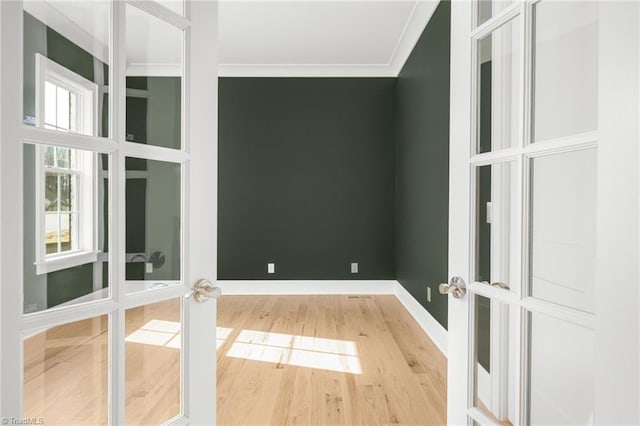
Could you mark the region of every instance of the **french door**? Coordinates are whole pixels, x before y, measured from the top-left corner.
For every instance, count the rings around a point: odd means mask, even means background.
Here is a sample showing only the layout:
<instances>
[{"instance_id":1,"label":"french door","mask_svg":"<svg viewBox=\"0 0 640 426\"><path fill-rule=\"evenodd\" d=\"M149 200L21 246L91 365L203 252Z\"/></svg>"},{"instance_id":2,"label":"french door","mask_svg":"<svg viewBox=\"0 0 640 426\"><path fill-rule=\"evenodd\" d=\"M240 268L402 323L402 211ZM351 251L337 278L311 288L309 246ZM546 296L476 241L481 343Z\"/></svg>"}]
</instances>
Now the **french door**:
<instances>
[{"instance_id":1,"label":"french door","mask_svg":"<svg viewBox=\"0 0 640 426\"><path fill-rule=\"evenodd\" d=\"M215 424L216 411L216 297L217 131L217 1L97 1L17 0L0 2L0 195L0 262L1 356L0 416L5 424Z\"/></svg>"},{"instance_id":2,"label":"french door","mask_svg":"<svg viewBox=\"0 0 640 426\"><path fill-rule=\"evenodd\" d=\"M640 8L637 2L527 0L452 2L451 60L451 106L449 282L440 286L449 296L448 389L448 423L453 424L639 424L638 222L638 159Z\"/></svg>"}]
</instances>

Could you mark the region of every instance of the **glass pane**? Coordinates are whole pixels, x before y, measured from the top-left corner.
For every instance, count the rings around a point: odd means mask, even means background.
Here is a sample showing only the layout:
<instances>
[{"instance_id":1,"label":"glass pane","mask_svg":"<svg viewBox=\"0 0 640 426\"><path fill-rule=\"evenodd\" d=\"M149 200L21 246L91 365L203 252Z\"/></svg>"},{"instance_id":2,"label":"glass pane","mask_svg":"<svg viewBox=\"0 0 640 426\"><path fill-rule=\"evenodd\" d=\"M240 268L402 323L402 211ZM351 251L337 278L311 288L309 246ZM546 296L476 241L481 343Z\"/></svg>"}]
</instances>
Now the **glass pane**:
<instances>
[{"instance_id":1,"label":"glass pane","mask_svg":"<svg viewBox=\"0 0 640 426\"><path fill-rule=\"evenodd\" d=\"M59 129L63 129L76 131L78 129L70 129L70 96L69 91L64 89L60 87L57 87L56 102L56 116L57 120L55 124ZM45 101L46 104L46 98Z\"/></svg>"},{"instance_id":2,"label":"glass pane","mask_svg":"<svg viewBox=\"0 0 640 426\"><path fill-rule=\"evenodd\" d=\"M57 119L57 86L45 80L45 95L44 93L45 110L44 117L45 123L56 127Z\"/></svg>"},{"instance_id":3,"label":"glass pane","mask_svg":"<svg viewBox=\"0 0 640 426\"><path fill-rule=\"evenodd\" d=\"M72 168L71 160L71 156L72 150L68 148L64 148L56 147L56 166L60 168Z\"/></svg>"},{"instance_id":4,"label":"glass pane","mask_svg":"<svg viewBox=\"0 0 640 426\"><path fill-rule=\"evenodd\" d=\"M530 313L530 355L529 378L530 424L537 425L581 425L594 424L594 405L595 337L593 331L540 313Z\"/></svg>"},{"instance_id":5,"label":"glass pane","mask_svg":"<svg viewBox=\"0 0 640 426\"><path fill-rule=\"evenodd\" d=\"M514 2L511 0L478 0L478 25L480 25L492 18L512 4Z\"/></svg>"},{"instance_id":6,"label":"glass pane","mask_svg":"<svg viewBox=\"0 0 640 426\"><path fill-rule=\"evenodd\" d=\"M534 5L534 38L533 42L534 66L533 79L534 95L533 141L547 140L597 130L598 122L598 2L585 1L565 2L554 2L544 0Z\"/></svg>"},{"instance_id":7,"label":"glass pane","mask_svg":"<svg viewBox=\"0 0 640 426\"><path fill-rule=\"evenodd\" d=\"M72 251L74 245L73 241L72 234L75 230L75 227L73 223L73 215L66 213L62 213L59 215L60 221L60 230L59 228L60 236L60 252Z\"/></svg>"},{"instance_id":8,"label":"glass pane","mask_svg":"<svg viewBox=\"0 0 640 426\"><path fill-rule=\"evenodd\" d=\"M182 42L183 32L175 27L150 15L134 6L127 4L126 9L127 53L126 139L134 142L176 149L181 149L181 127Z\"/></svg>"},{"instance_id":9,"label":"glass pane","mask_svg":"<svg viewBox=\"0 0 640 426\"><path fill-rule=\"evenodd\" d=\"M59 209L62 211L69 211L74 210L78 207L72 205L73 188L72 187L75 180L75 176L71 175L59 175L60 191L60 196Z\"/></svg>"},{"instance_id":10,"label":"glass pane","mask_svg":"<svg viewBox=\"0 0 640 426\"><path fill-rule=\"evenodd\" d=\"M44 150L45 154L44 155L44 162L46 166L54 167L56 163L55 152L56 147L46 146Z\"/></svg>"},{"instance_id":11,"label":"glass pane","mask_svg":"<svg viewBox=\"0 0 640 426\"><path fill-rule=\"evenodd\" d=\"M530 269L531 295L535 297L570 307L594 313L595 303L595 263L596 253L597 151L592 149L538 157L531 160L531 204Z\"/></svg>"},{"instance_id":12,"label":"glass pane","mask_svg":"<svg viewBox=\"0 0 640 426\"><path fill-rule=\"evenodd\" d=\"M108 424L108 407L109 323L107 314L102 316L53 327L33 335L24 339L24 409L23 414L25 418L35 418L37 424L57 425Z\"/></svg>"},{"instance_id":13,"label":"glass pane","mask_svg":"<svg viewBox=\"0 0 640 426\"><path fill-rule=\"evenodd\" d=\"M181 245L181 165L161 161L127 158L126 163L126 265L127 293L136 292L180 283Z\"/></svg>"},{"instance_id":14,"label":"glass pane","mask_svg":"<svg viewBox=\"0 0 640 426\"><path fill-rule=\"evenodd\" d=\"M57 213L46 213L45 216L45 254L49 254L56 253L60 251L60 236L59 232L60 222L59 214Z\"/></svg>"},{"instance_id":15,"label":"glass pane","mask_svg":"<svg viewBox=\"0 0 640 426\"><path fill-rule=\"evenodd\" d=\"M519 281L517 275L517 268L512 264L516 259L514 252L517 246L517 233L515 221L517 217L517 201L516 196L518 188L517 169L515 161L477 167L476 171L475 240L475 281L506 289L515 290Z\"/></svg>"},{"instance_id":16,"label":"glass pane","mask_svg":"<svg viewBox=\"0 0 640 426\"><path fill-rule=\"evenodd\" d=\"M79 175L42 173L48 153L55 152L54 147L24 144L24 225L23 229L24 243L24 312L29 313L65 305L80 303L103 298L109 296L108 239L108 228L109 214L108 205L109 187L107 170L109 155L80 150L66 150L67 158L82 158L76 163L81 166ZM45 194L39 198L35 194Z\"/></svg>"},{"instance_id":17,"label":"glass pane","mask_svg":"<svg viewBox=\"0 0 640 426\"><path fill-rule=\"evenodd\" d=\"M108 137L108 97L110 10L110 1L104 0L87 1L75 0L65 1L35 0L24 2L24 31L23 36L24 54L23 119L26 124L96 136Z\"/></svg>"},{"instance_id":18,"label":"glass pane","mask_svg":"<svg viewBox=\"0 0 640 426\"><path fill-rule=\"evenodd\" d=\"M519 136L519 111L520 93L519 86L521 73L520 66L520 27L518 19L514 19L506 23L490 34L479 40L478 44L477 67L478 74L477 89L478 98L477 135L477 151L481 153L508 148L518 144Z\"/></svg>"},{"instance_id":19,"label":"glass pane","mask_svg":"<svg viewBox=\"0 0 640 426\"><path fill-rule=\"evenodd\" d=\"M59 185L59 175L55 173L45 173L45 181L44 204L44 210L50 212L57 212L60 208L58 187Z\"/></svg>"},{"instance_id":20,"label":"glass pane","mask_svg":"<svg viewBox=\"0 0 640 426\"><path fill-rule=\"evenodd\" d=\"M515 321L518 317L516 308L511 308L506 304L475 294L474 363L474 406L483 411L486 415L502 425L508 425L515 424L517 416L516 407L516 363L518 339L517 335L518 325Z\"/></svg>"},{"instance_id":21,"label":"glass pane","mask_svg":"<svg viewBox=\"0 0 640 426\"><path fill-rule=\"evenodd\" d=\"M126 334L125 342L126 370L126 404L125 419L127 424L161 424L180 414L181 372L181 299L174 299L149 305L128 309L125 314Z\"/></svg>"}]
</instances>

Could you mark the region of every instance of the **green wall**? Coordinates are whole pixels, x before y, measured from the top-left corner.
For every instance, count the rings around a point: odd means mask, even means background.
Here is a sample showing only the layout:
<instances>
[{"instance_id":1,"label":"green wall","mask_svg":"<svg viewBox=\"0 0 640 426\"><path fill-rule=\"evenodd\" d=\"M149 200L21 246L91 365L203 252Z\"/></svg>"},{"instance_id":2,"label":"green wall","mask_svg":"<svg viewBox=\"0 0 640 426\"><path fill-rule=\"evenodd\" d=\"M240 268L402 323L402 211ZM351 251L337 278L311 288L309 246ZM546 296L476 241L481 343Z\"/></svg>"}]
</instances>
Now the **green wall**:
<instances>
[{"instance_id":1,"label":"green wall","mask_svg":"<svg viewBox=\"0 0 640 426\"><path fill-rule=\"evenodd\" d=\"M398 280L443 326L447 327L447 297L438 294L438 284L448 280L448 195L449 125L450 3L442 1L437 8L398 77L396 118L397 122L396 157L397 182L396 205L396 275ZM427 286L431 287L431 303L426 298Z\"/></svg>"},{"instance_id":2,"label":"green wall","mask_svg":"<svg viewBox=\"0 0 640 426\"><path fill-rule=\"evenodd\" d=\"M394 78L221 78L219 82L219 223L218 279L394 279L395 86ZM276 262L276 274L267 274L267 262ZM359 262L359 274L350 274L350 262Z\"/></svg>"}]
</instances>

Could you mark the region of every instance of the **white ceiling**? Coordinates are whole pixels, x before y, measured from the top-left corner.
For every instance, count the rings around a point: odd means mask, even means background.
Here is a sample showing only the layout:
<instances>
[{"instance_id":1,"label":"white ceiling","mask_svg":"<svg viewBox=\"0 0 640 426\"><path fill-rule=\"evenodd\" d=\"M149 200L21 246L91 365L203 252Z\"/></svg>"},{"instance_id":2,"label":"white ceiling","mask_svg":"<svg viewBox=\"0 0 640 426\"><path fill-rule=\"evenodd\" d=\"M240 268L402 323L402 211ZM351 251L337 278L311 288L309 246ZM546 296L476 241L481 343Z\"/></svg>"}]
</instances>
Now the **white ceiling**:
<instances>
[{"instance_id":1,"label":"white ceiling","mask_svg":"<svg viewBox=\"0 0 640 426\"><path fill-rule=\"evenodd\" d=\"M437 1L396 0L332 1L323 0L305 1L248 1L228 0L220 3L219 61L221 75L373 75L396 76L437 5Z\"/></svg>"},{"instance_id":2,"label":"white ceiling","mask_svg":"<svg viewBox=\"0 0 640 426\"><path fill-rule=\"evenodd\" d=\"M224 76L396 76L400 70L437 5L438 0L289 0L221 0L219 12L219 75ZM180 31L134 7L127 5L127 60L129 75L153 75L176 75L181 56ZM25 7L29 12L104 61L108 63L108 3L103 0L47 0L27 2ZM179 0L160 0L173 9L182 7Z\"/></svg>"}]
</instances>

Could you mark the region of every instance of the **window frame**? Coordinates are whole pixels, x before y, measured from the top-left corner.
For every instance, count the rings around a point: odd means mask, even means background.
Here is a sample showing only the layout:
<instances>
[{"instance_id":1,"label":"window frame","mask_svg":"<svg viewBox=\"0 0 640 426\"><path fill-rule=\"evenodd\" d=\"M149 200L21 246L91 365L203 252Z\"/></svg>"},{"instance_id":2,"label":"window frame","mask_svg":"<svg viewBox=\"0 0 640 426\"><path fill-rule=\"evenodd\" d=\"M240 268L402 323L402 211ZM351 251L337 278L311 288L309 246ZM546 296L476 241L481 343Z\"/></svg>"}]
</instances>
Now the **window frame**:
<instances>
[{"instance_id":1,"label":"window frame","mask_svg":"<svg viewBox=\"0 0 640 426\"><path fill-rule=\"evenodd\" d=\"M98 153L74 149L75 163L67 169L45 166L45 151L48 146L36 145L35 193L36 199L35 207L36 273L40 275L90 263L97 262L100 251L98 245L98 196L99 192L98 159ZM73 72L40 54L36 54L36 126L44 128L44 103L45 83L50 82L75 94L77 98L76 117L77 133L96 136L98 119L98 85ZM77 235L77 247L69 251L46 254L45 199L45 177L47 172L75 175L76 195L73 199L78 203L71 210L76 212L77 231L72 234ZM49 130L56 133L61 130Z\"/></svg>"}]
</instances>

